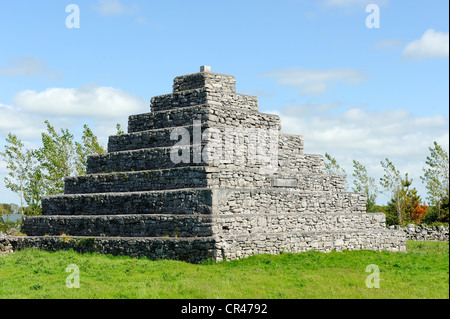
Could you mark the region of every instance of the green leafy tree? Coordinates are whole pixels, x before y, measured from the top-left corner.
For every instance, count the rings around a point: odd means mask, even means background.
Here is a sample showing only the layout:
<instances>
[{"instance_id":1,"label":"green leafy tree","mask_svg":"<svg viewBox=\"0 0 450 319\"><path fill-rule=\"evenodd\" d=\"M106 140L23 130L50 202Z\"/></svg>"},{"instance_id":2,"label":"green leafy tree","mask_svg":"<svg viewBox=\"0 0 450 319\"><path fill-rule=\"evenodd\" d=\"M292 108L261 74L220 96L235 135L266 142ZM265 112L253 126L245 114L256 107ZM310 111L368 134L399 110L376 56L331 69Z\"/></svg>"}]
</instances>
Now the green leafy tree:
<instances>
[{"instance_id":1,"label":"green leafy tree","mask_svg":"<svg viewBox=\"0 0 450 319\"><path fill-rule=\"evenodd\" d=\"M24 145L18 137L10 132L5 142L9 143L5 147L5 151L0 153L6 163L6 167L9 171L8 176L4 178L5 187L10 189L14 192L17 193L20 198L21 206L21 210L23 213L24 203L24 196L28 173L31 167L31 161L30 154L24 147Z\"/></svg>"},{"instance_id":2,"label":"green leafy tree","mask_svg":"<svg viewBox=\"0 0 450 319\"><path fill-rule=\"evenodd\" d=\"M39 215L41 212L41 197L45 192L45 186L42 174L42 170L41 167L37 161L34 152L36 151L27 151L31 152L30 156L33 162L30 170L27 175L27 186L24 193L25 199L28 205L27 211L27 215Z\"/></svg>"},{"instance_id":3,"label":"green leafy tree","mask_svg":"<svg viewBox=\"0 0 450 319\"><path fill-rule=\"evenodd\" d=\"M386 217L386 226L398 225L400 224L399 219L399 217L397 211L397 206L393 199L391 199L387 204L387 205L382 207L384 208L380 211L384 212Z\"/></svg>"},{"instance_id":4,"label":"green leafy tree","mask_svg":"<svg viewBox=\"0 0 450 319\"><path fill-rule=\"evenodd\" d=\"M35 152L41 168L41 175L43 180L45 193L44 195L55 195L63 193L64 189L64 177L68 176L72 176L75 171L74 158L75 160L75 148L73 142L73 135L66 129L61 129L61 133L59 135L53 126L47 121L45 121L47 128L47 133L42 133L42 142L43 146Z\"/></svg>"},{"instance_id":5,"label":"green leafy tree","mask_svg":"<svg viewBox=\"0 0 450 319\"><path fill-rule=\"evenodd\" d=\"M406 193L405 188L408 188L411 184L413 180L408 180L408 173L405 174L405 179L402 179L399 170L396 169L393 163L387 158L384 160L387 162L380 161L385 173L381 179L380 177L380 184L386 191L390 193L392 198L392 202L395 204L395 208L397 213L399 224L401 225L405 222L404 203L403 198Z\"/></svg>"},{"instance_id":6,"label":"green leafy tree","mask_svg":"<svg viewBox=\"0 0 450 319\"><path fill-rule=\"evenodd\" d=\"M448 204L447 205L447 210L442 215L442 203L448 202L449 194L449 160L447 152L434 140L433 147L429 147L430 154L426 159L427 168L423 168L424 175L420 178L426 185L427 193L429 202L436 207L437 218L438 220L448 218Z\"/></svg>"},{"instance_id":7,"label":"green leafy tree","mask_svg":"<svg viewBox=\"0 0 450 319\"><path fill-rule=\"evenodd\" d=\"M76 174L82 175L86 173L87 159L89 155L106 153L106 151L98 142L97 138L86 124L85 124L81 142L74 142L74 136L66 129L61 129L59 134L52 125L46 120L47 132L42 133L42 147L36 150L26 150L23 143L14 135L10 133L6 141L8 145L5 148L5 152L1 153L7 165L9 172L8 177L5 178L5 185L12 190L20 195L21 201L22 212L24 212L24 201L29 205L24 213L34 215L41 213L41 197L47 195L55 195L63 193L64 189L64 178Z\"/></svg>"},{"instance_id":8,"label":"green leafy tree","mask_svg":"<svg viewBox=\"0 0 450 319\"><path fill-rule=\"evenodd\" d=\"M75 162L76 167L76 171L78 175L82 175L86 174L87 161L87 157L91 155L98 154L103 154L107 152L99 143L97 137L93 133L89 127L85 123L84 127L82 139L82 143L76 142L75 143L76 152L77 156Z\"/></svg>"},{"instance_id":9,"label":"green leafy tree","mask_svg":"<svg viewBox=\"0 0 450 319\"><path fill-rule=\"evenodd\" d=\"M325 157L328 161L329 162L325 162L325 172L326 174L335 175L346 175L346 173L344 169L337 163L337 160L327 153L325 153Z\"/></svg>"},{"instance_id":10,"label":"green leafy tree","mask_svg":"<svg viewBox=\"0 0 450 319\"><path fill-rule=\"evenodd\" d=\"M353 159L353 165L354 171L352 175L354 177L352 190L358 193L362 193L366 194L367 198L367 202L366 207L367 212L375 212L375 205L378 191L377 186L373 177L369 177L367 171L366 167L359 162Z\"/></svg>"}]
</instances>

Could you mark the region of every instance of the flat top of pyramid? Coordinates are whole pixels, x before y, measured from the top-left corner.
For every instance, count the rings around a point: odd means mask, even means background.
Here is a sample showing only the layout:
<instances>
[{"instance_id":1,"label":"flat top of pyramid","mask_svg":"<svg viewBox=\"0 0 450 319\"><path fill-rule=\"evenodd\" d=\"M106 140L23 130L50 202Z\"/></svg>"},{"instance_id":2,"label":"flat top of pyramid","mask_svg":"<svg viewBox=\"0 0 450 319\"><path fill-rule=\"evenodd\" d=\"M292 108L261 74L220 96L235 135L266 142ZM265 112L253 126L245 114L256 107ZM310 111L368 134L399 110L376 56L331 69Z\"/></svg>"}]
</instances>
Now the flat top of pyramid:
<instances>
[{"instance_id":1,"label":"flat top of pyramid","mask_svg":"<svg viewBox=\"0 0 450 319\"><path fill-rule=\"evenodd\" d=\"M200 68L200 72L175 77L174 79L173 92L177 92L185 90L189 90L193 89L202 88L206 86L213 87L217 90L218 89L223 90L221 91L235 92L235 81L236 83L235 76L216 73L211 72L211 66L203 65Z\"/></svg>"}]
</instances>

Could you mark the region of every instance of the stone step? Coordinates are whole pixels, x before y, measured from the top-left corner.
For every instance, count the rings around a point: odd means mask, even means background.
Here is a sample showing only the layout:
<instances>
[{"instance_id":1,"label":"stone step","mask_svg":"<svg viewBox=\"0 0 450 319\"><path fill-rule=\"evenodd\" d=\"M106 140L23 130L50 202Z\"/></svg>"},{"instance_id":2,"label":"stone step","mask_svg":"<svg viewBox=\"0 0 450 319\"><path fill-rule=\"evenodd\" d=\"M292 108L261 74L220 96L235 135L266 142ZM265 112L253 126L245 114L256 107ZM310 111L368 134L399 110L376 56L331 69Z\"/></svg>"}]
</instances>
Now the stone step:
<instances>
[{"instance_id":1,"label":"stone step","mask_svg":"<svg viewBox=\"0 0 450 319\"><path fill-rule=\"evenodd\" d=\"M372 229L385 229L385 213L327 213L323 214L309 213L301 213L299 214L275 214L257 215L253 214L227 215L184 215L170 214L136 215L132 214L122 215L63 216L33 216L25 217L23 223L21 231L30 236L57 235L86 236L159 237L202 237L216 235L232 235L262 233L337 231L348 231Z\"/></svg>"},{"instance_id":2,"label":"stone step","mask_svg":"<svg viewBox=\"0 0 450 319\"><path fill-rule=\"evenodd\" d=\"M120 192L134 192L156 190L162 190L188 188L196 188L207 187L207 167L180 167L175 168L152 170L132 172L125 172L98 174L91 174L65 178L65 194L78 194L97 193Z\"/></svg>"},{"instance_id":3,"label":"stone step","mask_svg":"<svg viewBox=\"0 0 450 319\"><path fill-rule=\"evenodd\" d=\"M212 214L212 190L204 188L202 189L185 189L158 191L135 192L121 193L108 193L65 195L47 196L42 198L42 209L44 215L112 215L135 214Z\"/></svg>"},{"instance_id":4,"label":"stone step","mask_svg":"<svg viewBox=\"0 0 450 319\"><path fill-rule=\"evenodd\" d=\"M209 259L217 261L238 259L261 254L299 253L311 250L325 252L349 250L365 250L401 252L406 252L406 239L402 231L396 230L379 230L314 232L292 232L261 234L229 235L202 237L129 237L65 236L11 236L10 241L15 251L27 248L35 248L53 251L58 250L68 250L72 249L78 252L91 252L115 255L126 255L139 258L144 257L154 260L163 259L173 259L196 263Z\"/></svg>"},{"instance_id":5,"label":"stone step","mask_svg":"<svg viewBox=\"0 0 450 319\"><path fill-rule=\"evenodd\" d=\"M350 212L357 213L366 213L366 194L361 194L345 192L313 191L300 190L292 188L271 188L267 189L249 188L213 189L214 214L268 214L291 213L306 213L310 212L319 213L333 212L338 213Z\"/></svg>"},{"instance_id":6,"label":"stone step","mask_svg":"<svg viewBox=\"0 0 450 319\"><path fill-rule=\"evenodd\" d=\"M208 104L218 105L222 107L228 107L237 110L247 110L258 111L258 101L256 96L245 95L232 92L224 92L212 90L204 87L203 88L199 88L181 91L152 97L151 100L151 111L155 112L177 108L182 108L197 105L210 103Z\"/></svg>"},{"instance_id":7,"label":"stone step","mask_svg":"<svg viewBox=\"0 0 450 319\"><path fill-rule=\"evenodd\" d=\"M324 170L324 165L323 156L319 155L305 154L300 154L293 157L289 157L285 156L284 151L268 156L253 155L249 156L248 152L240 153L234 152L230 154L224 152L222 147L222 154L213 152L218 149L213 145L209 145L206 149L204 145L194 144L193 146L159 147L126 151L114 152L103 154L89 156L87 159L87 174L138 171L144 170L165 169L176 167L193 166L207 166L216 167L224 169L242 169L247 168L262 169L266 168L274 173L278 171L293 173L298 172L305 174L323 174ZM271 164L278 162L278 167ZM193 152L195 149L196 154L195 158Z\"/></svg>"},{"instance_id":8,"label":"stone step","mask_svg":"<svg viewBox=\"0 0 450 319\"><path fill-rule=\"evenodd\" d=\"M274 174L267 174L259 168L231 167L224 169L220 167L203 166L191 166L189 167L178 167L163 169L91 174L65 178L65 194L101 193L110 192L129 192L186 188L217 187L269 188L274 187L288 187L300 190L345 192L345 177L337 175L295 173L290 171L288 175L279 169Z\"/></svg>"},{"instance_id":9,"label":"stone step","mask_svg":"<svg viewBox=\"0 0 450 319\"><path fill-rule=\"evenodd\" d=\"M208 145L193 144L195 145L168 147L159 147L129 151L111 152L111 153L89 156L87 160L87 174L93 174L119 172L124 172L165 169L194 166L207 166L225 169L246 169L244 168L263 169L271 164L271 158L266 155L265 156L253 155L249 158L248 154L238 154L234 152L231 154L220 153L214 154L217 149ZM276 157L272 160L276 164Z\"/></svg>"},{"instance_id":10,"label":"stone step","mask_svg":"<svg viewBox=\"0 0 450 319\"><path fill-rule=\"evenodd\" d=\"M174 149L172 146L168 147L158 147L126 151L113 152L109 153L89 156L87 159L87 174L92 174L118 172L142 171L147 170L165 169L178 167L195 166L206 166L209 164L203 160L198 163L194 163L193 149L197 152L201 145L193 145L195 146L179 147L177 146L175 150L179 152L178 154L188 154L188 161L185 162L177 159L175 160L172 158L171 153Z\"/></svg>"},{"instance_id":11,"label":"stone step","mask_svg":"<svg viewBox=\"0 0 450 319\"><path fill-rule=\"evenodd\" d=\"M178 143L181 139L179 134L184 133L188 133L187 143L183 145L188 145L192 144L193 130L193 125L186 125L188 126L183 126L167 128L152 129L144 131L137 132L119 135L110 136L108 142L108 153L144 149L158 147L171 147ZM199 126L194 129L201 133L205 128L205 124L201 127ZM200 136L199 142L201 142L201 134Z\"/></svg>"},{"instance_id":12,"label":"stone step","mask_svg":"<svg viewBox=\"0 0 450 319\"><path fill-rule=\"evenodd\" d=\"M211 215L212 225L212 232L216 235L234 235L264 233L301 232L334 231L349 231L373 229L385 229L385 213L355 213L346 211L342 213L327 212L325 213L286 213L264 214L245 214Z\"/></svg>"},{"instance_id":13,"label":"stone step","mask_svg":"<svg viewBox=\"0 0 450 319\"><path fill-rule=\"evenodd\" d=\"M237 126L249 128L263 128L278 129L280 126L280 119L278 115L261 113L256 110L238 110L220 105L212 104L203 104L152 112L133 115L129 116L128 121L128 133L132 133L154 129L168 128L193 125L193 120L199 120L202 124L206 124L210 127L221 126Z\"/></svg>"},{"instance_id":14,"label":"stone step","mask_svg":"<svg viewBox=\"0 0 450 319\"><path fill-rule=\"evenodd\" d=\"M216 249L215 256L216 261L227 260L232 260L249 257L253 255L262 254L299 253L309 251L331 252L333 250L337 251L350 250L365 250L401 252L406 252L406 239L404 235L401 231L397 231L385 229L378 229L374 230L337 231L321 232L289 232L281 233L234 235L217 236L215 248Z\"/></svg>"},{"instance_id":15,"label":"stone step","mask_svg":"<svg viewBox=\"0 0 450 319\"><path fill-rule=\"evenodd\" d=\"M67 236L16 236L11 238L11 243L15 250L20 250L28 248L40 249L53 251L58 250L72 250L83 253L96 253L116 255L126 255L138 258L145 257L153 260L166 259L180 260L192 263L197 263L209 259L216 260L216 239L212 237L186 237L182 238L168 237L127 237Z\"/></svg>"},{"instance_id":16,"label":"stone step","mask_svg":"<svg viewBox=\"0 0 450 319\"><path fill-rule=\"evenodd\" d=\"M278 158L279 167L284 170L296 171L304 173L320 174L324 174L325 168L325 164L323 155L317 154L295 154L291 151L282 151L277 154Z\"/></svg>"},{"instance_id":17,"label":"stone step","mask_svg":"<svg viewBox=\"0 0 450 319\"><path fill-rule=\"evenodd\" d=\"M128 214L126 215L103 215L81 216L32 216L24 218L21 231L30 236L57 235L65 234L75 236L106 236L113 237L117 236L128 237L203 237L212 235L212 230L211 217L205 215L201 216L187 215L155 215L138 215Z\"/></svg>"},{"instance_id":18,"label":"stone step","mask_svg":"<svg viewBox=\"0 0 450 319\"><path fill-rule=\"evenodd\" d=\"M290 188L299 191L313 191L336 192L345 192L345 176L335 175L309 173L278 169L272 174L263 174L259 168L249 168L241 167L227 170L220 168L216 169L207 167L208 175L207 174L208 181L207 185L210 187L225 188L254 188L259 189L284 188Z\"/></svg>"},{"instance_id":19,"label":"stone step","mask_svg":"<svg viewBox=\"0 0 450 319\"><path fill-rule=\"evenodd\" d=\"M198 124L160 129L154 129L126 134L110 136L108 143L108 152L113 152L156 147L165 147L183 144L182 145L216 143L220 143L221 147L225 148L228 143L233 143L233 145L242 146L247 149L250 142L256 145L260 145L264 147L269 144L271 140L275 138L279 145L279 148L288 150L292 147L296 150L302 150L302 143L291 138L289 141L281 134L277 128L270 128L262 126L258 128L249 128L242 126L229 126L220 124L212 126L210 122L203 122L203 125Z\"/></svg>"},{"instance_id":20,"label":"stone step","mask_svg":"<svg viewBox=\"0 0 450 319\"><path fill-rule=\"evenodd\" d=\"M321 191L307 191L288 188L255 189L245 188L201 188L197 189L183 189L159 191L116 193L101 193L47 196L42 199L43 214L48 215L112 215L135 214L211 214L218 215L241 214L272 214L295 213L324 213L332 211L339 213L362 213L366 211L366 198L365 194L343 193L336 193Z\"/></svg>"}]
</instances>

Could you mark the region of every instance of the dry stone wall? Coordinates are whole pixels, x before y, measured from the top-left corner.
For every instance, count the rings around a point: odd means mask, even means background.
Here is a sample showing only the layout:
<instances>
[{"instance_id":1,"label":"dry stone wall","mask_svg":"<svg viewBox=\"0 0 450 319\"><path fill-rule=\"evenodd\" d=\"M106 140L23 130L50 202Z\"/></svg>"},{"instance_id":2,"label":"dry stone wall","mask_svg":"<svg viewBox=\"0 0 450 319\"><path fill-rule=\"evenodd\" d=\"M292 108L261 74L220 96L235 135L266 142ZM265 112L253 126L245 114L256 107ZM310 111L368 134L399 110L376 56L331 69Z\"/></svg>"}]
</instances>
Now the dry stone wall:
<instances>
[{"instance_id":1,"label":"dry stone wall","mask_svg":"<svg viewBox=\"0 0 450 319\"><path fill-rule=\"evenodd\" d=\"M405 227L401 228L401 229L409 240L424 241L449 241L449 227L439 226L433 226L421 225L415 226L414 224L410 224ZM394 229L397 227L393 227Z\"/></svg>"},{"instance_id":2,"label":"dry stone wall","mask_svg":"<svg viewBox=\"0 0 450 319\"><path fill-rule=\"evenodd\" d=\"M10 241L10 238L1 232L0 233L0 256L2 256L13 252L13 247Z\"/></svg>"}]
</instances>

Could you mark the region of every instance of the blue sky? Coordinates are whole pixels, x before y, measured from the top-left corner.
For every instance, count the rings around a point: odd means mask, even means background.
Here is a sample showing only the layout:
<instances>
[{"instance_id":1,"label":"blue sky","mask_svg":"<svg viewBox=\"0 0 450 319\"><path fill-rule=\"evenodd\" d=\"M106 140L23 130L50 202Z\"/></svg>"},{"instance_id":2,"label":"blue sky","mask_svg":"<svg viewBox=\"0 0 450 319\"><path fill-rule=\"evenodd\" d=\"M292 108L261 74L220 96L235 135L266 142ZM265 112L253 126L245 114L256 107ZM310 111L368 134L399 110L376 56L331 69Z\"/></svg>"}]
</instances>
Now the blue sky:
<instances>
[{"instance_id":1,"label":"blue sky","mask_svg":"<svg viewBox=\"0 0 450 319\"><path fill-rule=\"evenodd\" d=\"M46 118L57 127L69 128L76 135L86 122L105 145L108 136L115 133L115 122L126 128L127 115L148 112L150 97L170 92L174 76L197 72L200 65L210 65L213 72L235 75L237 82L237 92L258 96L260 111L280 114L283 132L304 135L306 153L332 154L351 176L353 159L360 161L378 181L382 174L380 161L388 157L403 174L407 172L424 200L426 193L420 179L429 147L436 140L448 151L449 125L449 30L448 1L341 0L219 1L136 1L131 0L59 1L0 1L0 148L4 145L7 134L12 131L30 147L38 147ZM7 172L4 163L0 163L0 202L19 202L18 196L4 188L3 179ZM65 7L75 3L80 9L80 28L67 28L66 19L69 15ZM372 3L379 5L380 28L368 28L366 6ZM388 199L380 196L380 204Z\"/></svg>"}]
</instances>

